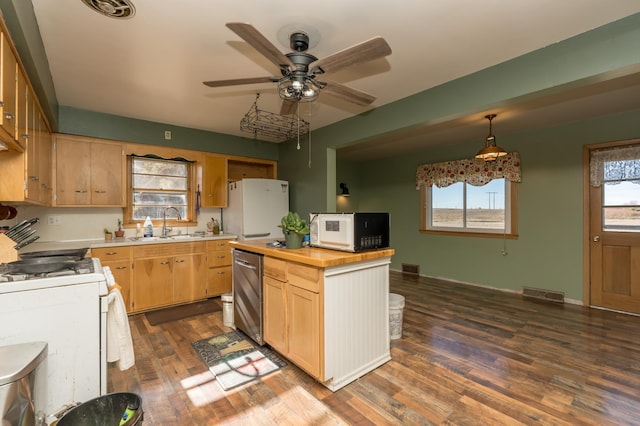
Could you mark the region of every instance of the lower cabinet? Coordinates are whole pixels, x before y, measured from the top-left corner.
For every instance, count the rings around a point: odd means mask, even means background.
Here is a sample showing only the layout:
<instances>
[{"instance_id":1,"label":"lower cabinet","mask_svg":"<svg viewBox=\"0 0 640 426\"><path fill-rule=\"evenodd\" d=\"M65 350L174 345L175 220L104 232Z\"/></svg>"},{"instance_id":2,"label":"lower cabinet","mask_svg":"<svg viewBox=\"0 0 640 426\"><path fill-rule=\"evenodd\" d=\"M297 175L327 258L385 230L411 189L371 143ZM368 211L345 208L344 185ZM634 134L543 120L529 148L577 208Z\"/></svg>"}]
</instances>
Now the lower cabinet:
<instances>
[{"instance_id":1,"label":"lower cabinet","mask_svg":"<svg viewBox=\"0 0 640 426\"><path fill-rule=\"evenodd\" d=\"M194 288L206 280L206 261L205 242L187 242L183 243L153 244L132 247L133 269L131 291L131 312L135 312L187 302L196 299Z\"/></svg>"},{"instance_id":2,"label":"lower cabinet","mask_svg":"<svg viewBox=\"0 0 640 426\"><path fill-rule=\"evenodd\" d=\"M131 246L119 246L108 248L97 248L91 249L91 255L100 259L102 266L108 266L113 274L115 281L121 288L121 292L127 312L131 312L131 299L130 295L131 283Z\"/></svg>"},{"instance_id":3,"label":"lower cabinet","mask_svg":"<svg viewBox=\"0 0 640 426\"><path fill-rule=\"evenodd\" d=\"M229 245L229 240L211 240L207 242L207 278L201 287L199 296L208 298L232 292L232 262L231 249Z\"/></svg>"},{"instance_id":4,"label":"lower cabinet","mask_svg":"<svg viewBox=\"0 0 640 426\"><path fill-rule=\"evenodd\" d=\"M264 338L266 342L312 376L322 381L324 373L322 368L324 361L322 353L323 329L321 314L323 273L321 269L265 256L264 261L263 292L264 310Z\"/></svg>"}]
</instances>

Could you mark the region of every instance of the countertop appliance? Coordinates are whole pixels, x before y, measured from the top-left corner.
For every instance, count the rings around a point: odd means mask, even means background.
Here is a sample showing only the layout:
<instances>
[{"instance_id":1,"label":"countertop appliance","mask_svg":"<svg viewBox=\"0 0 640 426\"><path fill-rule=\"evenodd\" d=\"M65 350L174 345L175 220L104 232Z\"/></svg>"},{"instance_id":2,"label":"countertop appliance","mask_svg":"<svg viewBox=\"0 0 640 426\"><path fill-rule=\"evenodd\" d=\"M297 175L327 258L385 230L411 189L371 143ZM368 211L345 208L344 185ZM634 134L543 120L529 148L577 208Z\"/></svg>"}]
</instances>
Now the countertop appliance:
<instances>
[{"instance_id":1,"label":"countertop appliance","mask_svg":"<svg viewBox=\"0 0 640 426\"><path fill-rule=\"evenodd\" d=\"M242 331L249 337L260 345L264 345L263 334L262 295L262 284L263 256L259 254L249 252L233 248L233 265L232 267L234 324L236 328Z\"/></svg>"},{"instance_id":2,"label":"countertop appliance","mask_svg":"<svg viewBox=\"0 0 640 426\"><path fill-rule=\"evenodd\" d=\"M239 240L247 240L265 238L283 238L282 229L278 227L283 216L287 215L289 208L289 185L287 181L271 179L263 179L249 178L229 183L229 207L224 210L224 232L237 235Z\"/></svg>"},{"instance_id":3,"label":"countertop appliance","mask_svg":"<svg viewBox=\"0 0 640 426\"><path fill-rule=\"evenodd\" d=\"M69 403L86 401L106 393L107 362L106 357L106 319L108 306L107 297L108 293L106 279L98 259L86 258L65 266L65 268L54 272L32 274L28 273L7 273L5 264L0 267L0 284L0 322L2 329L0 336L0 346L37 341L48 342L48 354L45 367L44 406L37 408L49 415Z\"/></svg>"},{"instance_id":4,"label":"countertop appliance","mask_svg":"<svg viewBox=\"0 0 640 426\"><path fill-rule=\"evenodd\" d=\"M310 246L353 252L359 252L389 247L389 238L390 228L389 213L375 213L357 212L353 213L311 213L309 221L310 226Z\"/></svg>"}]
</instances>

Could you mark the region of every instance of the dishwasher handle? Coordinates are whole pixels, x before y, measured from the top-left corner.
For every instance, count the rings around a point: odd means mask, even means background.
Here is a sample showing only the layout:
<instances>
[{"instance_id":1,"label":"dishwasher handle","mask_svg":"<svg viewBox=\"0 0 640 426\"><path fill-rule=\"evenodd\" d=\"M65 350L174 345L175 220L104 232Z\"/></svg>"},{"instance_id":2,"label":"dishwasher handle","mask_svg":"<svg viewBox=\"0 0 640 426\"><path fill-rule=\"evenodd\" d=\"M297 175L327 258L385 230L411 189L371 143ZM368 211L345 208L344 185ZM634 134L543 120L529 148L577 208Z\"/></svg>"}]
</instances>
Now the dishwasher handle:
<instances>
[{"instance_id":1,"label":"dishwasher handle","mask_svg":"<svg viewBox=\"0 0 640 426\"><path fill-rule=\"evenodd\" d=\"M257 268L257 266L245 261L236 259L235 262L238 265L242 267L254 270L258 269Z\"/></svg>"}]
</instances>

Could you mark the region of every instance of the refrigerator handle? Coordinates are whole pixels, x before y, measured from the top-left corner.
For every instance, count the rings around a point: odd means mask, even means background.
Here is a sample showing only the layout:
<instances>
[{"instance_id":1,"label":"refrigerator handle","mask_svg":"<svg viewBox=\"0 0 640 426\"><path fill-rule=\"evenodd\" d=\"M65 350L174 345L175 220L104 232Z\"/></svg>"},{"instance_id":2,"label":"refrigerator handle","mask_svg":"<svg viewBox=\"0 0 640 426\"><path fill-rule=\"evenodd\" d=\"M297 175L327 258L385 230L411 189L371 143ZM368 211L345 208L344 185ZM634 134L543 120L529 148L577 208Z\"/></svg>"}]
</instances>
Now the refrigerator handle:
<instances>
[{"instance_id":1,"label":"refrigerator handle","mask_svg":"<svg viewBox=\"0 0 640 426\"><path fill-rule=\"evenodd\" d=\"M267 237L270 235L270 231L269 233L253 234L243 234L243 237L246 238L254 238L263 237Z\"/></svg>"}]
</instances>

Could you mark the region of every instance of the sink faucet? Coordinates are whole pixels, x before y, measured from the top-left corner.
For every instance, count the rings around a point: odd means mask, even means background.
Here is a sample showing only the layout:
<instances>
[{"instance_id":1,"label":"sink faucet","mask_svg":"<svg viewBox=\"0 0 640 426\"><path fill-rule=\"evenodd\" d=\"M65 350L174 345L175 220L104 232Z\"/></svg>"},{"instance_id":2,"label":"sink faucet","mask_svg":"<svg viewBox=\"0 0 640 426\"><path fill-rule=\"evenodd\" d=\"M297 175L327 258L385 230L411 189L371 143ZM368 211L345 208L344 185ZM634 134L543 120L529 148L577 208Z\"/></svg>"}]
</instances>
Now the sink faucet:
<instances>
[{"instance_id":1,"label":"sink faucet","mask_svg":"<svg viewBox=\"0 0 640 426\"><path fill-rule=\"evenodd\" d=\"M166 223L166 216L167 210L171 210L171 209L175 210L175 211L177 215L177 220L181 220L181 216L179 210L175 207L171 206L166 208L165 208L163 212L163 222L161 236L163 237L167 237L168 235L168 231L171 231L171 228L167 228Z\"/></svg>"}]
</instances>

